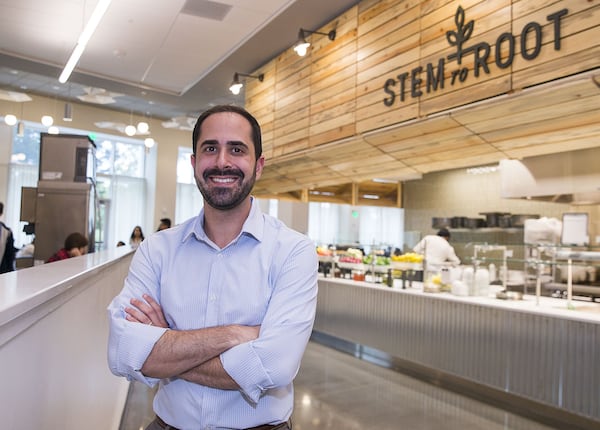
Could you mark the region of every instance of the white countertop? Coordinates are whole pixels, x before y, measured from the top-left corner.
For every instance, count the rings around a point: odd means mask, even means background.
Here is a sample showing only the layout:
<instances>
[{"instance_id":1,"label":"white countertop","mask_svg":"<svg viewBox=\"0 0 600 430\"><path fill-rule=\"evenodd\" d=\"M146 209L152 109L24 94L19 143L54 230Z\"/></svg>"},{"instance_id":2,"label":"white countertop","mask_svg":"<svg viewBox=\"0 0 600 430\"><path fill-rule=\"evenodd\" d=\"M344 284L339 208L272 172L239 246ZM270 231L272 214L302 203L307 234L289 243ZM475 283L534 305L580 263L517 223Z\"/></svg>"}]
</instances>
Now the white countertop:
<instances>
[{"instance_id":1,"label":"white countertop","mask_svg":"<svg viewBox=\"0 0 600 430\"><path fill-rule=\"evenodd\" d=\"M35 266L0 275L0 327L20 315L60 294L71 287L70 281L88 272L97 270L107 263L124 256L133 251L128 247L116 247L114 248L64 260Z\"/></svg>"},{"instance_id":2,"label":"white countertop","mask_svg":"<svg viewBox=\"0 0 600 430\"><path fill-rule=\"evenodd\" d=\"M328 278L320 277L319 282L323 281L388 291L394 293L426 296L436 300L445 300L452 302L468 303L498 309L504 309L561 318L592 322L600 324L600 303L576 300L571 300L571 308L568 308L568 300L546 297L539 297L539 303L535 295L525 295L522 300L503 300L495 298L495 294L488 297L478 296L457 296L447 292L433 293L424 293L422 282L413 282L411 288L389 287L387 285L368 282L356 281L338 278Z\"/></svg>"}]
</instances>

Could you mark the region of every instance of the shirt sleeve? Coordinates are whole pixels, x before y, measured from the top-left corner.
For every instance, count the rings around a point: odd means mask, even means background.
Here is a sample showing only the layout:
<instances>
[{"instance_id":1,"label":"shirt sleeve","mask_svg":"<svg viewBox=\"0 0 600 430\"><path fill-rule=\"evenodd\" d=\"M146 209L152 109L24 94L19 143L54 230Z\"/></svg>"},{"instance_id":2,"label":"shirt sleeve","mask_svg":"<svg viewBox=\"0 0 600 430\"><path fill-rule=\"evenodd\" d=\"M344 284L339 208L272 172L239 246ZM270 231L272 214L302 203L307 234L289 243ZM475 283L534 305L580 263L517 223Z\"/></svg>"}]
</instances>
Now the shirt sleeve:
<instances>
[{"instance_id":1,"label":"shirt sleeve","mask_svg":"<svg viewBox=\"0 0 600 430\"><path fill-rule=\"evenodd\" d=\"M418 243L417 244L413 249L414 252L420 254L422 254L425 250L425 246L426 238L424 238Z\"/></svg>"},{"instance_id":2,"label":"shirt sleeve","mask_svg":"<svg viewBox=\"0 0 600 430\"><path fill-rule=\"evenodd\" d=\"M158 280L151 267L148 256L147 247L140 246L134 256L122 291L113 299L108 308L109 327L108 362L111 372L116 375L125 377L129 380L136 380L150 386L156 385L158 379L145 377L140 370L150 353L154 345L167 329L125 320L124 308L130 306L130 299L135 298L141 299L143 294L148 294L157 300Z\"/></svg>"},{"instance_id":3,"label":"shirt sleeve","mask_svg":"<svg viewBox=\"0 0 600 430\"><path fill-rule=\"evenodd\" d=\"M238 345L221 354L220 358L226 372L237 382L246 398L256 403L264 392L272 388L289 386L299 370L301 360L312 331L315 316L317 295L318 261L314 244L307 239L297 244L284 260L279 273L275 278L273 292L258 338L254 341Z\"/></svg>"},{"instance_id":4,"label":"shirt sleeve","mask_svg":"<svg viewBox=\"0 0 600 430\"><path fill-rule=\"evenodd\" d=\"M448 260L454 264L455 265L460 265L460 260L457 256L453 247L450 244L450 249L448 257Z\"/></svg>"}]
</instances>

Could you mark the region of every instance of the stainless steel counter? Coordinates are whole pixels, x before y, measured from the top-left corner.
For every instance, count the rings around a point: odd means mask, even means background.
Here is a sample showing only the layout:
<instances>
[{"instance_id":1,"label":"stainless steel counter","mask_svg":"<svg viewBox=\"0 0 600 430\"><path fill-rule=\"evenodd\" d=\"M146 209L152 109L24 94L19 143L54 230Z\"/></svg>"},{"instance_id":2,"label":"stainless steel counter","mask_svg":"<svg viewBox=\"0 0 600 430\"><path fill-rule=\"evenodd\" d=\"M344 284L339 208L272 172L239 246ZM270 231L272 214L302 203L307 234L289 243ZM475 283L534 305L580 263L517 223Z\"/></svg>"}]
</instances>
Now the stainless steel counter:
<instances>
[{"instance_id":1,"label":"stainless steel counter","mask_svg":"<svg viewBox=\"0 0 600 430\"><path fill-rule=\"evenodd\" d=\"M600 308L600 303L575 302L575 309L568 309L566 300L541 297L538 306L535 296L525 296L523 301L506 301L484 297L457 297L447 293L423 293L418 283L411 289L390 288L384 285L322 277L319 283L317 313L314 330L317 339L340 343L357 355L366 355L384 365L395 367L419 377L496 402L505 402L508 407L529 409L540 418L569 424L569 428L600 428Z\"/></svg>"}]
</instances>

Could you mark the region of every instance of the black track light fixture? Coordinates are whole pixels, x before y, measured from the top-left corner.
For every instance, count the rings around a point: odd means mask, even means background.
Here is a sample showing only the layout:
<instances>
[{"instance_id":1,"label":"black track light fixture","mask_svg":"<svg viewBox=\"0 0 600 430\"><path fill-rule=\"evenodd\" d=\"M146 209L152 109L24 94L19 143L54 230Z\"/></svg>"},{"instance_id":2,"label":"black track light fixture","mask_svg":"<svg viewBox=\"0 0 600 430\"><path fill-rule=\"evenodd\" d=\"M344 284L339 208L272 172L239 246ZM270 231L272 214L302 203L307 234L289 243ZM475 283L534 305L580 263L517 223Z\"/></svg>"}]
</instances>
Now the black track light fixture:
<instances>
[{"instance_id":1,"label":"black track light fixture","mask_svg":"<svg viewBox=\"0 0 600 430\"><path fill-rule=\"evenodd\" d=\"M326 33L315 31L308 30L300 28L298 36L298 42L293 48L299 56L306 56L307 50L311 44L306 39L307 36L311 34L317 34L327 36L329 40L334 41L336 36L336 29L332 30Z\"/></svg>"},{"instance_id":2,"label":"black track light fixture","mask_svg":"<svg viewBox=\"0 0 600 430\"><path fill-rule=\"evenodd\" d=\"M228 89L235 95L239 94L240 91L243 86L243 84L239 77L242 77L254 79L258 79L262 83L264 79L264 74L254 75L245 74L236 72L235 74L234 72L234 77L231 85Z\"/></svg>"}]
</instances>

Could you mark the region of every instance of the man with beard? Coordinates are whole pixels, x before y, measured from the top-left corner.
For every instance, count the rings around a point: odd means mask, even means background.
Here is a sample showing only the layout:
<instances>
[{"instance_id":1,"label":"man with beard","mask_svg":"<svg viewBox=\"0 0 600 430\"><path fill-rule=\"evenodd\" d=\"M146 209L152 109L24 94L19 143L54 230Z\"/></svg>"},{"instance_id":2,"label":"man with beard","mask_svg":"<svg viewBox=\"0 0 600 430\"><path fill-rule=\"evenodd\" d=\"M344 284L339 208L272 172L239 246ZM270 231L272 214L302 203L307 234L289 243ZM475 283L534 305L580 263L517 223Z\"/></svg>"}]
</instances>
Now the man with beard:
<instances>
[{"instance_id":1,"label":"man with beard","mask_svg":"<svg viewBox=\"0 0 600 430\"><path fill-rule=\"evenodd\" d=\"M225 105L212 108L200 115L192 135L193 154L191 160L197 185L204 199L204 207L198 216L167 230L152 235L141 243L134 256L123 290L109 305L110 333L108 349L109 367L114 374L152 386L158 384L153 406L157 417L146 429L288 429L293 406L293 381L312 330L316 306L318 262L314 245L307 237L290 229L276 219L261 212L258 203L250 193L264 166L260 127L255 118L239 106Z\"/></svg>"}]
</instances>

